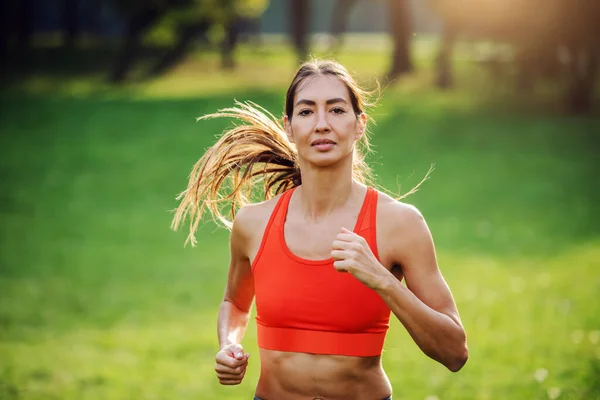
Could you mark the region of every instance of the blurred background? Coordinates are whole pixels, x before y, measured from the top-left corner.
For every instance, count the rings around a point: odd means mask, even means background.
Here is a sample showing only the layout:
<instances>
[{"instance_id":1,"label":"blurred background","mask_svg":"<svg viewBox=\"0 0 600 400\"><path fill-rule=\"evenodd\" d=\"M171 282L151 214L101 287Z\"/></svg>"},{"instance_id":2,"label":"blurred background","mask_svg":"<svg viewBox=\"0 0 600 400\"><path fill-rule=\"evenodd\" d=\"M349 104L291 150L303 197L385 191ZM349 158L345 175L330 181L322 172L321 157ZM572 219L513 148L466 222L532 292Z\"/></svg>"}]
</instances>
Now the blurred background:
<instances>
[{"instance_id":1,"label":"blurred background","mask_svg":"<svg viewBox=\"0 0 600 400\"><path fill-rule=\"evenodd\" d=\"M473 399L600 399L600 224L599 205L600 107L598 81L600 49L600 1L586 0L6 0L1 7L0 178L0 399L250 399L260 369L254 319L250 324L243 346L253 355L245 381L238 387L220 387L213 370L217 349L216 318L228 271L228 232L207 219L198 233L198 247L182 247L187 233L168 230L177 193L185 188L191 167L232 121L218 120L195 122L196 117L233 105L234 100L256 102L279 117L282 113L285 91L300 61L313 57L340 60L366 88L383 87L377 106L369 111L375 122L371 127L374 152L369 158L380 186L397 193L407 192L435 164L434 172L418 192L404 200L422 211L435 238L440 267L452 290L468 334L471 359L457 375L423 355L400 324L392 322L382 361L394 386L394 398L425 400Z\"/></svg>"}]
</instances>

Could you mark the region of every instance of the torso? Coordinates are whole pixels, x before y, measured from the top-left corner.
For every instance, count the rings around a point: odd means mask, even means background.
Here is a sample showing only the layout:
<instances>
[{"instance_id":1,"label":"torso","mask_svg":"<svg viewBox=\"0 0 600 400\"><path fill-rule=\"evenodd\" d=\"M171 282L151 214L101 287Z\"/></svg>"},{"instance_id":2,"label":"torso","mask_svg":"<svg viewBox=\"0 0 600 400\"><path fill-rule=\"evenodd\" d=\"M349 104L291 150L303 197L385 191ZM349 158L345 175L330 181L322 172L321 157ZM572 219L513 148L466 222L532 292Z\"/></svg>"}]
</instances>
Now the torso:
<instances>
[{"instance_id":1,"label":"torso","mask_svg":"<svg viewBox=\"0 0 600 400\"><path fill-rule=\"evenodd\" d=\"M370 399L377 400L387 398L391 393L391 386L381 364L381 357L357 357L287 352L260 349L261 374L256 391L257 396L266 399L283 399L297 400L314 399L333 400ZM322 221L307 223L295 209L292 198L284 228L285 243L292 252L302 258L320 260L330 258L331 245L342 226L352 229L357 219L366 188L363 194L347 206L347 212L335 214ZM379 257L382 265L399 277L402 277L388 250L388 243L385 233L388 229L389 223L386 219L386 209L397 201L379 192L377 207L377 237ZM279 198L277 195L274 199L252 206L252 232L247 251L248 258L252 264L260 247L264 231Z\"/></svg>"},{"instance_id":2,"label":"torso","mask_svg":"<svg viewBox=\"0 0 600 400\"><path fill-rule=\"evenodd\" d=\"M391 395L391 385L381 365L381 357L354 357L285 352L260 349L261 367L261 374L256 390L256 395L265 400L277 399L302 400L322 399L327 400L358 400L366 399L381 400Z\"/></svg>"}]
</instances>

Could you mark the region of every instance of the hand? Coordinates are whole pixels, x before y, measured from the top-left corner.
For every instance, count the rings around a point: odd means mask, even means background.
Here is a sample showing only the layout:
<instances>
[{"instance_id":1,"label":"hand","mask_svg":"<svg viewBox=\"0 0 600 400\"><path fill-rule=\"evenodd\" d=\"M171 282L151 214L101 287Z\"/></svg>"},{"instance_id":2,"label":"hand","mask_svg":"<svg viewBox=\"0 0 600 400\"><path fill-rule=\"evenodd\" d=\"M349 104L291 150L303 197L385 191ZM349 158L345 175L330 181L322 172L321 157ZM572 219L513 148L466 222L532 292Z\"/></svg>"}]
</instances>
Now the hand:
<instances>
[{"instance_id":1,"label":"hand","mask_svg":"<svg viewBox=\"0 0 600 400\"><path fill-rule=\"evenodd\" d=\"M245 354L242 347L237 344L232 344L224 347L217 353L216 358L215 370L220 383L223 385L237 385L241 383L245 375L250 354Z\"/></svg>"},{"instance_id":2,"label":"hand","mask_svg":"<svg viewBox=\"0 0 600 400\"><path fill-rule=\"evenodd\" d=\"M368 287L375 290L379 289L383 284L390 273L377 259L374 255L367 242L364 238L345 228L342 228L332 245L331 257L334 259L334 267L341 272L349 272L357 279Z\"/></svg>"}]
</instances>

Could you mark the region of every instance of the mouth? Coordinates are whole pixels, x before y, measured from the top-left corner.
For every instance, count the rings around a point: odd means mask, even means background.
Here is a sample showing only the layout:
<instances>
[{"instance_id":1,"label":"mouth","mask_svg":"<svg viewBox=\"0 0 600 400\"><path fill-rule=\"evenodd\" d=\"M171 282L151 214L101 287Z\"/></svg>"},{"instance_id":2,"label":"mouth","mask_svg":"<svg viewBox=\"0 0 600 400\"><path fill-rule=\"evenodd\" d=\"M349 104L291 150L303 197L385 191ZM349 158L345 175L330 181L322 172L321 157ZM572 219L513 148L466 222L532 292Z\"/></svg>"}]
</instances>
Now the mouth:
<instances>
[{"instance_id":1,"label":"mouth","mask_svg":"<svg viewBox=\"0 0 600 400\"><path fill-rule=\"evenodd\" d=\"M328 139L318 139L311 142L311 146L319 146L328 145L332 145L337 144L333 141Z\"/></svg>"}]
</instances>

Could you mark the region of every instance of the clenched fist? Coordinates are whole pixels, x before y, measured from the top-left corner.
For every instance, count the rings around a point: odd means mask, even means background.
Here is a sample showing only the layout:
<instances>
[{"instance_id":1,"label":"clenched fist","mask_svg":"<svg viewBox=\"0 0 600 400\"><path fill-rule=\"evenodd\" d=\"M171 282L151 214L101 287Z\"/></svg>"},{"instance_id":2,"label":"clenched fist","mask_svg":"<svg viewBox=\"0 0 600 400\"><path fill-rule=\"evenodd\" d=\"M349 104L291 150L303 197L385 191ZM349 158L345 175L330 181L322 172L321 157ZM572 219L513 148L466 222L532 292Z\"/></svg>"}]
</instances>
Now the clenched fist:
<instances>
[{"instance_id":1,"label":"clenched fist","mask_svg":"<svg viewBox=\"0 0 600 400\"><path fill-rule=\"evenodd\" d=\"M332 249L331 256L334 260L334 268L340 272L348 272L365 285L370 288L376 290L380 288L387 278L389 280L389 272L377 259L365 239L357 234L343 227L332 244Z\"/></svg>"},{"instance_id":2,"label":"clenched fist","mask_svg":"<svg viewBox=\"0 0 600 400\"><path fill-rule=\"evenodd\" d=\"M216 358L215 370L220 383L223 385L237 385L241 383L245 375L249 357L250 355L244 352L242 347L237 344L232 344L224 347L217 353Z\"/></svg>"}]
</instances>

